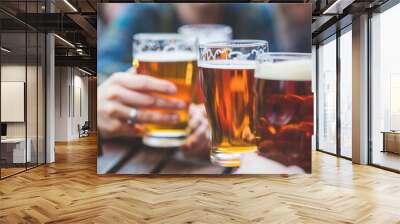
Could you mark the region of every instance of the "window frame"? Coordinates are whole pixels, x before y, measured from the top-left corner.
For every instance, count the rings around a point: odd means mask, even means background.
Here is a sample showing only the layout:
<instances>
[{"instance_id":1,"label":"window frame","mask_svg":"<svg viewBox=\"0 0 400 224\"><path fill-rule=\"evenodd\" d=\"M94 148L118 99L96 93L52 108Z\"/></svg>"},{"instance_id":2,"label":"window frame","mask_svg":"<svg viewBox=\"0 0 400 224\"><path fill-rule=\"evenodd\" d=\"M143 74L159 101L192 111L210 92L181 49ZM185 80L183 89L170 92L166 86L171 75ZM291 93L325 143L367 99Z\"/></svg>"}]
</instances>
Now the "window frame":
<instances>
[{"instance_id":1,"label":"window frame","mask_svg":"<svg viewBox=\"0 0 400 224\"><path fill-rule=\"evenodd\" d=\"M341 129L340 106L341 101L340 92L341 71L340 62L340 40L341 36L348 32L352 32L352 23L350 23L345 26L326 38L320 41L316 45L316 108L317 106L316 113L316 151L322 152L328 154L349 160L352 160L352 158L342 155L341 151ZM320 55L318 50L321 44L325 44L332 41L336 41L336 62L335 60L336 68L336 149L335 153L330 152L319 147L319 116L320 108L318 107L319 103L319 78L320 80L319 67L320 67L319 60Z\"/></svg>"}]
</instances>

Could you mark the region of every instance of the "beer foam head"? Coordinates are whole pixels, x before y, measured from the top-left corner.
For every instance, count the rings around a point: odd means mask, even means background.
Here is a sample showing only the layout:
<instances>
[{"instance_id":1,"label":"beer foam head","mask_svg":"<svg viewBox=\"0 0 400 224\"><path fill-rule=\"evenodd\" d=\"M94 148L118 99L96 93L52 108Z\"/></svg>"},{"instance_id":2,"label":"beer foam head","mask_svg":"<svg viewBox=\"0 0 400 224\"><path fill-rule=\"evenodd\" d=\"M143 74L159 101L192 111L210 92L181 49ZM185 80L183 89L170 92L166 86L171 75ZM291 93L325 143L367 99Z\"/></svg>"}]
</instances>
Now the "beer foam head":
<instances>
[{"instance_id":1,"label":"beer foam head","mask_svg":"<svg viewBox=\"0 0 400 224\"><path fill-rule=\"evenodd\" d=\"M245 60L213 60L211 61L203 61L199 63L199 67L217 69L230 69L235 70L251 69L255 69L256 65L256 63L255 61Z\"/></svg>"},{"instance_id":2,"label":"beer foam head","mask_svg":"<svg viewBox=\"0 0 400 224\"><path fill-rule=\"evenodd\" d=\"M140 61L149 62L172 62L189 61L193 61L197 60L197 57L195 52L183 51L173 51L169 52L142 52L135 55L134 56L135 59Z\"/></svg>"},{"instance_id":3,"label":"beer foam head","mask_svg":"<svg viewBox=\"0 0 400 224\"><path fill-rule=\"evenodd\" d=\"M262 79L277 80L301 81L311 81L311 60L307 59L300 59L298 60L291 60L276 62L265 62L259 65L255 74L256 78Z\"/></svg>"}]
</instances>

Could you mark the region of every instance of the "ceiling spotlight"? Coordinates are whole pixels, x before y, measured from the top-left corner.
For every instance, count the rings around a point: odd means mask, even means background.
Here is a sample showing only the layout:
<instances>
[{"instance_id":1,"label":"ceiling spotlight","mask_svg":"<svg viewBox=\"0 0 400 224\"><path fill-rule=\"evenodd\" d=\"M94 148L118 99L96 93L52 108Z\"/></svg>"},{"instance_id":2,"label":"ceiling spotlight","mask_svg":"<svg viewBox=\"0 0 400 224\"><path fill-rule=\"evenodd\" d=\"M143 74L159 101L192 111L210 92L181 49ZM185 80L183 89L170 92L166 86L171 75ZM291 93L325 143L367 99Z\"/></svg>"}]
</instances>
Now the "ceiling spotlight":
<instances>
[{"instance_id":1,"label":"ceiling spotlight","mask_svg":"<svg viewBox=\"0 0 400 224\"><path fill-rule=\"evenodd\" d=\"M67 0L63 0L65 4L67 4L74 12L78 12L78 10Z\"/></svg>"},{"instance_id":2,"label":"ceiling spotlight","mask_svg":"<svg viewBox=\"0 0 400 224\"><path fill-rule=\"evenodd\" d=\"M62 41L66 44L73 48L75 48L75 45L74 45L70 42L60 36L56 34L53 35L58 38L58 39Z\"/></svg>"},{"instance_id":3,"label":"ceiling spotlight","mask_svg":"<svg viewBox=\"0 0 400 224\"><path fill-rule=\"evenodd\" d=\"M322 14L324 15L335 14L342 14L344 9L353 3L356 0L336 0L325 10L324 10Z\"/></svg>"},{"instance_id":4,"label":"ceiling spotlight","mask_svg":"<svg viewBox=\"0 0 400 224\"><path fill-rule=\"evenodd\" d=\"M1 47L1 49L0 47L1 51L3 51L7 53L10 53L12 51L4 47Z\"/></svg>"},{"instance_id":5,"label":"ceiling spotlight","mask_svg":"<svg viewBox=\"0 0 400 224\"><path fill-rule=\"evenodd\" d=\"M92 76L92 73L89 72L78 67L78 71L79 70L84 73L90 76Z\"/></svg>"}]
</instances>

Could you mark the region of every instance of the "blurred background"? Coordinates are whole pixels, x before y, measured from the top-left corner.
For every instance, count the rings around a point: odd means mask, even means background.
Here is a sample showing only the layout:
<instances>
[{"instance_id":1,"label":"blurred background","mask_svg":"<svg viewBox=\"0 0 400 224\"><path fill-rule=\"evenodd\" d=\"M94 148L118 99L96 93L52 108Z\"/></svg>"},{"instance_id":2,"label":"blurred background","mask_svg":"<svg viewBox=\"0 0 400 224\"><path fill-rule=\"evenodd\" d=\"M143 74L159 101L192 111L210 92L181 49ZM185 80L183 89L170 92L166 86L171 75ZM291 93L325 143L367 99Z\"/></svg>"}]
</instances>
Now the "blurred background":
<instances>
[{"instance_id":1,"label":"blurred background","mask_svg":"<svg viewBox=\"0 0 400 224\"><path fill-rule=\"evenodd\" d=\"M269 41L270 51L299 52L311 53L311 4L275 4L255 3L225 4L205 3L171 4L149 3L135 4L113 3L99 4L98 10L98 72L101 79L114 72L127 70L131 66L132 58L132 37L135 33L148 32L176 32L180 26L188 24L222 24L232 27L233 39L260 39Z\"/></svg>"}]
</instances>

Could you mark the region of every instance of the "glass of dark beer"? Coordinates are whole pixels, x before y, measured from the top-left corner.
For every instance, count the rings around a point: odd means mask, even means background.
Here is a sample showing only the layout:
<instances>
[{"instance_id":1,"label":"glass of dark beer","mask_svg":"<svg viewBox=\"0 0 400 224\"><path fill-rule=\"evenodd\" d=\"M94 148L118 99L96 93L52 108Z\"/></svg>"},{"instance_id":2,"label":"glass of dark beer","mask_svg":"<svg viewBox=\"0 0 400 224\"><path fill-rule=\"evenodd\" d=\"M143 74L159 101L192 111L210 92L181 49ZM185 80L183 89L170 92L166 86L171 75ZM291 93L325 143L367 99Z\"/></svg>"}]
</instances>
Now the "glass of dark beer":
<instances>
[{"instance_id":1,"label":"glass of dark beer","mask_svg":"<svg viewBox=\"0 0 400 224\"><path fill-rule=\"evenodd\" d=\"M200 44L198 61L199 65L200 82L205 99L205 103L207 114L211 128L211 161L222 166L231 167L235 167L240 166L240 154L257 150L255 130L255 98L254 94L255 80L254 76L257 56L268 51L268 42L260 40L233 40L229 41Z\"/></svg>"},{"instance_id":2,"label":"glass of dark beer","mask_svg":"<svg viewBox=\"0 0 400 224\"><path fill-rule=\"evenodd\" d=\"M311 140L313 133L313 98L311 76L311 54L295 53L267 53L260 56L255 76L256 78L256 124L258 148L260 154L268 158L276 161L288 166L299 166L306 172L311 172Z\"/></svg>"},{"instance_id":3,"label":"glass of dark beer","mask_svg":"<svg viewBox=\"0 0 400 224\"><path fill-rule=\"evenodd\" d=\"M137 71L138 74L150 75L154 77L167 80L173 83L177 86L177 94L173 96L160 94L159 95L165 98L177 98L184 101L188 105L192 102L193 80L197 72L197 41L196 37L173 33L140 33L133 36L133 66ZM164 113L169 113L173 112L179 114L180 120L177 124L144 124L145 132L143 139L144 144L153 147L179 147L185 143L188 132L188 121L189 117L187 108L180 110L159 110L148 108L147 110L155 110Z\"/></svg>"}]
</instances>

